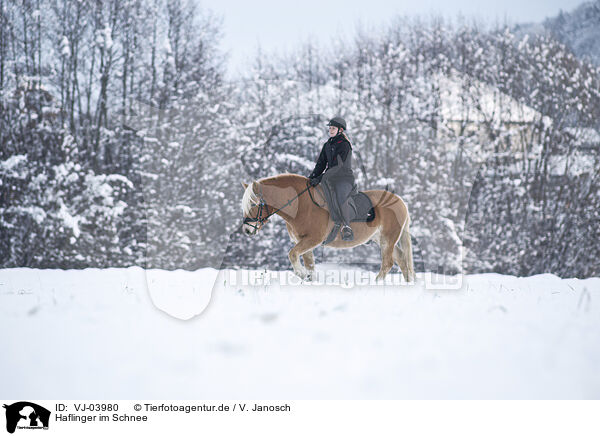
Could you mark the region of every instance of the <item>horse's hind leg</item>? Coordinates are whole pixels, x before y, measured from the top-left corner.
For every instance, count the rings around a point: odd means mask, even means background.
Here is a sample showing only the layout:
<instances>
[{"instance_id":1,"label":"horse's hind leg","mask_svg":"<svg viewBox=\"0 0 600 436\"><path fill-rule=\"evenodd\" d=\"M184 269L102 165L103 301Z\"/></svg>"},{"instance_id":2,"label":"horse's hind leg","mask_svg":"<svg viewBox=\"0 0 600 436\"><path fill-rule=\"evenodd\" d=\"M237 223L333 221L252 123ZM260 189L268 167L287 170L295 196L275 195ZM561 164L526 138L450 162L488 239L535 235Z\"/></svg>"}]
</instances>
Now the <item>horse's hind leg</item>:
<instances>
[{"instance_id":1,"label":"horse's hind leg","mask_svg":"<svg viewBox=\"0 0 600 436\"><path fill-rule=\"evenodd\" d=\"M411 237L408 228L408 222L406 226L403 230L399 243L394 246L393 258L400 268L406 281L409 282L415 280L414 267L412 255L412 248Z\"/></svg>"},{"instance_id":2,"label":"horse's hind leg","mask_svg":"<svg viewBox=\"0 0 600 436\"><path fill-rule=\"evenodd\" d=\"M380 239L380 247L381 251L382 261L379 273L376 277L376 281L384 278L393 266L393 253L395 244L388 239L382 236Z\"/></svg>"},{"instance_id":3,"label":"horse's hind leg","mask_svg":"<svg viewBox=\"0 0 600 436\"><path fill-rule=\"evenodd\" d=\"M400 247L397 245L394 246L393 254L393 258L394 262L398 265L406 281L410 281L409 274L409 270L408 265L402 254Z\"/></svg>"}]
</instances>

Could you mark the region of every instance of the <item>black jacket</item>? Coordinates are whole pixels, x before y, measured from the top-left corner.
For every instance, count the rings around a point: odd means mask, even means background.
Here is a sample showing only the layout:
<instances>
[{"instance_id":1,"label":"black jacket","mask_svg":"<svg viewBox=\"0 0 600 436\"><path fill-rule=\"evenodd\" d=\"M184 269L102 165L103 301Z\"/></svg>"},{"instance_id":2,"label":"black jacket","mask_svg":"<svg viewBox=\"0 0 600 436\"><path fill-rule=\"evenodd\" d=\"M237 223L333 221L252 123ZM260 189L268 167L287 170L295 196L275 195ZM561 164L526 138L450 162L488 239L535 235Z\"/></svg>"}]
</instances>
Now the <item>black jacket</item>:
<instances>
[{"instance_id":1,"label":"black jacket","mask_svg":"<svg viewBox=\"0 0 600 436\"><path fill-rule=\"evenodd\" d=\"M352 150L351 144L349 142L343 134L339 134L328 139L328 140L323 146L315 167L309 178L319 177L323 172L337 165L340 157L342 161L346 162L348 158L348 154L351 154ZM348 161L347 167L348 175L352 176L351 165L351 161Z\"/></svg>"}]
</instances>

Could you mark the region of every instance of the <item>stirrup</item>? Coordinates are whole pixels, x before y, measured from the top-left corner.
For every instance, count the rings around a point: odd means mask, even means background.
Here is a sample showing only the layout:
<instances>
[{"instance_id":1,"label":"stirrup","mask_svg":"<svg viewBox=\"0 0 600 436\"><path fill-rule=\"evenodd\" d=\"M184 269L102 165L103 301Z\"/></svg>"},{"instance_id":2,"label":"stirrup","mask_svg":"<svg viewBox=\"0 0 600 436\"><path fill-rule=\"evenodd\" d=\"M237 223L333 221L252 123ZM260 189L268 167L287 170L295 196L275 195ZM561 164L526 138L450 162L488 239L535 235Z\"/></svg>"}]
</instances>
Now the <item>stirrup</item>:
<instances>
[{"instance_id":1,"label":"stirrup","mask_svg":"<svg viewBox=\"0 0 600 436\"><path fill-rule=\"evenodd\" d=\"M350 226L347 226L347 225L342 228L342 240L347 241L352 241L354 238L353 231Z\"/></svg>"}]
</instances>

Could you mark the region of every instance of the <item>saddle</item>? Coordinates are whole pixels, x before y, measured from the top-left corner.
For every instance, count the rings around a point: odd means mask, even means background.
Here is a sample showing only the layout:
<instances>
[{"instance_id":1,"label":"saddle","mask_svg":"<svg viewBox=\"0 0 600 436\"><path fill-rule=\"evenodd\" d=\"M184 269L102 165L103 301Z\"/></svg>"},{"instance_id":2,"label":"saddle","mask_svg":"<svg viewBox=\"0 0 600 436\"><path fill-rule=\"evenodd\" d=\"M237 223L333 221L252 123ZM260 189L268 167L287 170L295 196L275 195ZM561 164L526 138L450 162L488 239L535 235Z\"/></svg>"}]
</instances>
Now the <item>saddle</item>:
<instances>
[{"instance_id":1,"label":"saddle","mask_svg":"<svg viewBox=\"0 0 600 436\"><path fill-rule=\"evenodd\" d=\"M348 203L350 207L350 222L370 222L374 220L375 216L375 210L371 200L368 195L363 192L359 191L358 192L355 186L348 199ZM330 202L332 198L330 194L325 192L325 188L321 184L314 187L314 193L320 197L319 200L321 204L316 200L310 189L308 191L312 201L316 205L328 211L332 209ZM339 227L334 226L331 232L322 244L325 245L333 241L337 235Z\"/></svg>"},{"instance_id":2,"label":"saddle","mask_svg":"<svg viewBox=\"0 0 600 436\"><path fill-rule=\"evenodd\" d=\"M349 204L354 212L354 217L351 217L351 222L357 221L362 222L371 222L375 217L375 210L372 204L371 200L368 195L360 191L355 194L350 196Z\"/></svg>"}]
</instances>

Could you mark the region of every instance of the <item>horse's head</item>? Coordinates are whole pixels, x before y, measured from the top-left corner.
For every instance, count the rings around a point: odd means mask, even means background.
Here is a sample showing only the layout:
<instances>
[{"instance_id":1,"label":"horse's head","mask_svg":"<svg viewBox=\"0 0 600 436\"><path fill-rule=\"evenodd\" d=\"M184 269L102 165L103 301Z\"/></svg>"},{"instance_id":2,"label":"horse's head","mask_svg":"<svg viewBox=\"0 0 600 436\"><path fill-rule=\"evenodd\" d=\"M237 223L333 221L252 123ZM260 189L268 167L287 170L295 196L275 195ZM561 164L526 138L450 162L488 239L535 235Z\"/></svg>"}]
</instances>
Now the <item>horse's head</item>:
<instances>
[{"instance_id":1,"label":"horse's head","mask_svg":"<svg viewBox=\"0 0 600 436\"><path fill-rule=\"evenodd\" d=\"M269 213L267 204L265 203L260 185L255 181L250 185L243 183L242 184L245 190L242 200L243 222L243 232L248 235L255 235L263 226L268 221Z\"/></svg>"}]
</instances>

